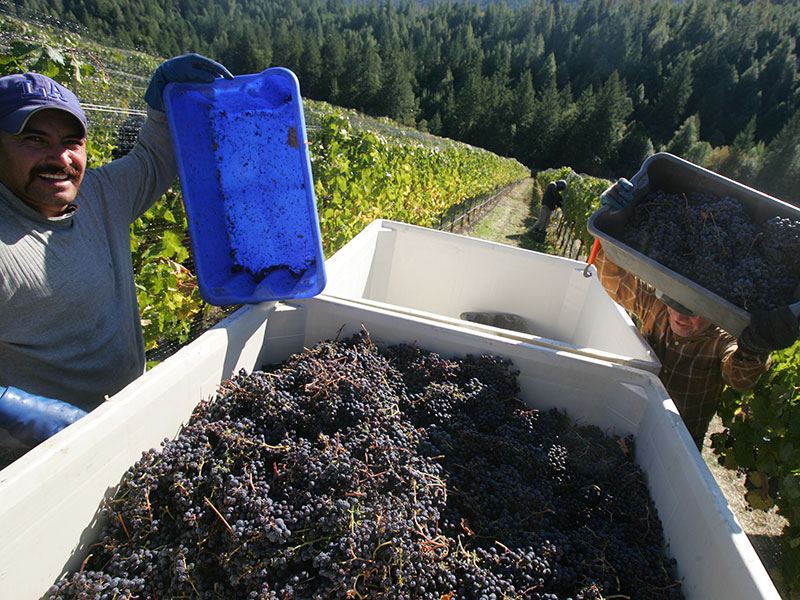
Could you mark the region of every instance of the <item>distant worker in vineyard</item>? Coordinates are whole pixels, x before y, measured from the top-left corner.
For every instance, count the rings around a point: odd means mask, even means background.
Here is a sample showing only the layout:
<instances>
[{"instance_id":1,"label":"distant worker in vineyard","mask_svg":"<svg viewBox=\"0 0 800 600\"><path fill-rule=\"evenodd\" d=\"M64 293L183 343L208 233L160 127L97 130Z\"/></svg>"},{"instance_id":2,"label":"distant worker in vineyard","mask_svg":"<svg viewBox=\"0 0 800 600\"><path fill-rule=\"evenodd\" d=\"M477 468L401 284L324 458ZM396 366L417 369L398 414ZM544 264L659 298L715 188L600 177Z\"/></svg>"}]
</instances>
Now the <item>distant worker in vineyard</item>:
<instances>
[{"instance_id":1,"label":"distant worker in vineyard","mask_svg":"<svg viewBox=\"0 0 800 600\"><path fill-rule=\"evenodd\" d=\"M178 175L161 94L168 82L210 82L219 76L233 78L225 66L193 53L167 60L156 70L145 93L148 116L130 153L99 168L87 169L87 120L77 97L68 88L37 72L0 77L0 323L0 447L32 447L78 419L145 372L145 355L130 252L130 225L162 196Z\"/></svg>"},{"instance_id":2,"label":"distant worker in vineyard","mask_svg":"<svg viewBox=\"0 0 800 600\"><path fill-rule=\"evenodd\" d=\"M532 231L536 237L543 238L546 233L553 212L558 208L563 208L564 202L563 193L566 189L566 181L562 179L548 183L543 194L541 202L540 215L538 219L532 227Z\"/></svg>"},{"instance_id":3,"label":"distant worker in vineyard","mask_svg":"<svg viewBox=\"0 0 800 600\"><path fill-rule=\"evenodd\" d=\"M599 279L610 296L639 319L641 332L662 364L659 376L680 414L697 447L701 449L710 422L716 410L725 384L740 392L752 388L769 368L771 351L791 346L798 337L798 322L788 307L751 314L751 324L738 339L610 261L601 248L594 262ZM623 211L633 200L633 185L623 178L601 196L601 204Z\"/></svg>"}]
</instances>

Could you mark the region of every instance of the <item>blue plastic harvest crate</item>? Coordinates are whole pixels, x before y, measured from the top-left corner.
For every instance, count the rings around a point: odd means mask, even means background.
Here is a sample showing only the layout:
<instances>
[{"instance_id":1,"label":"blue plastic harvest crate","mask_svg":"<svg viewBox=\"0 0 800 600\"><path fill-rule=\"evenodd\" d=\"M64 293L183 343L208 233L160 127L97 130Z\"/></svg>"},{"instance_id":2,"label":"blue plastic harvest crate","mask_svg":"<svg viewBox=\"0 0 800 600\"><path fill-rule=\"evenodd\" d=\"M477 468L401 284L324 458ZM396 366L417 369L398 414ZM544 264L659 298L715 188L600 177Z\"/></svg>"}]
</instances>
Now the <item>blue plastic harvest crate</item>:
<instances>
[{"instance_id":1,"label":"blue plastic harvest crate","mask_svg":"<svg viewBox=\"0 0 800 600\"><path fill-rule=\"evenodd\" d=\"M297 78L291 71L278 67L256 74L216 80L211 84L173 83L167 85L164 97L180 179L199 288L206 302L217 306L316 296L326 285L324 262L301 96Z\"/></svg>"}]
</instances>

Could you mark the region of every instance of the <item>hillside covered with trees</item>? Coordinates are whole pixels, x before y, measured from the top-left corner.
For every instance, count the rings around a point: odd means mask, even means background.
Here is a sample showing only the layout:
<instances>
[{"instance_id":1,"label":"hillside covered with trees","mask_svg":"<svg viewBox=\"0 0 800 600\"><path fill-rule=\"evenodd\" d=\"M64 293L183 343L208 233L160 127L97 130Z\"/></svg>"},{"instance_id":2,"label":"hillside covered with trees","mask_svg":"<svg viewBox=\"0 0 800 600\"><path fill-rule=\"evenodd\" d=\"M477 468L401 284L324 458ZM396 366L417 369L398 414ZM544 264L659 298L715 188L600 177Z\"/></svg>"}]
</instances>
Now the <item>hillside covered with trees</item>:
<instances>
[{"instance_id":1,"label":"hillside covered with trees","mask_svg":"<svg viewBox=\"0 0 800 600\"><path fill-rule=\"evenodd\" d=\"M23 0L3 6L10 13L32 9L83 25L91 35L113 39L118 44L166 57L193 51L216 57L237 74L261 71L268 66L284 65L297 73L305 96L393 120L521 160L534 169L568 164L579 171L602 176L632 173L653 150L668 150L790 201L800 201L795 183L800 175L800 81L797 40L800 29L800 1L666 0L583 0L577 3L537 0L514 4L466 2L354 2L337 0Z\"/></svg>"}]
</instances>

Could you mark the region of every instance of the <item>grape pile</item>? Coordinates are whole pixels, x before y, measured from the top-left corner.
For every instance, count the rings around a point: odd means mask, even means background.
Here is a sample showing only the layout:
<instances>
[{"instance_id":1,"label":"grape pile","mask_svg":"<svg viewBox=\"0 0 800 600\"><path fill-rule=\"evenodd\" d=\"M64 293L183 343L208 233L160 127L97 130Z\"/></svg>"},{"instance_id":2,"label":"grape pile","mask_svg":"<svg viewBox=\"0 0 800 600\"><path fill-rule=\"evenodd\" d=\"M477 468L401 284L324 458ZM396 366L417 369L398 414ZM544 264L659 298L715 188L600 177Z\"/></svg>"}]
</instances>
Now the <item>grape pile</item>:
<instances>
[{"instance_id":1,"label":"grape pile","mask_svg":"<svg viewBox=\"0 0 800 600\"><path fill-rule=\"evenodd\" d=\"M518 398L517 374L510 362L488 355L451 359L406 344L378 348L365 332L344 340L323 343L282 363L248 374L243 372L225 383L215 400L201 403L178 437L147 453L126 472L115 496L106 503L103 532L81 569L60 579L49 591L51 598L148 599L370 600L597 600L608 597L655 600L683 598L673 559L665 556L663 531L641 470L633 463L633 439L608 437L594 426L578 426L562 412L529 410Z\"/></svg>"},{"instance_id":2,"label":"grape pile","mask_svg":"<svg viewBox=\"0 0 800 600\"><path fill-rule=\"evenodd\" d=\"M793 295L800 282L800 221L776 216L759 225L754 224L739 201L731 197L718 197L708 193L673 194L658 190L650 193L637 207L632 217L626 224L620 237L622 242L675 272L691 280L744 310L768 310L793 301Z\"/></svg>"}]
</instances>

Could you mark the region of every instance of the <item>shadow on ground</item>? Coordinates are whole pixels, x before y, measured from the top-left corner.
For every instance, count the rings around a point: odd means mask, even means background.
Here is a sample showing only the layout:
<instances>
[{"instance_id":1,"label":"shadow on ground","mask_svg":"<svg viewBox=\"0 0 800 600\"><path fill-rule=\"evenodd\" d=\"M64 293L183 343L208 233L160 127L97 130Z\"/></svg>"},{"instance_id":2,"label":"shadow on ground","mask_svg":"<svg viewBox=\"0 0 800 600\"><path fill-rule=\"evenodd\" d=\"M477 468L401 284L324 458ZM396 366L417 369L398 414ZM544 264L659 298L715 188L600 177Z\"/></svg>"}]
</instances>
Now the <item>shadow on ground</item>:
<instances>
[{"instance_id":1,"label":"shadow on ground","mask_svg":"<svg viewBox=\"0 0 800 600\"><path fill-rule=\"evenodd\" d=\"M513 234L506 236L510 243L520 248L537 251L545 253L552 250L552 246L548 241L547 236L534 234L531 229L538 219L540 208L540 202L531 202L529 206L529 212L523 222L525 231L521 234Z\"/></svg>"}]
</instances>

